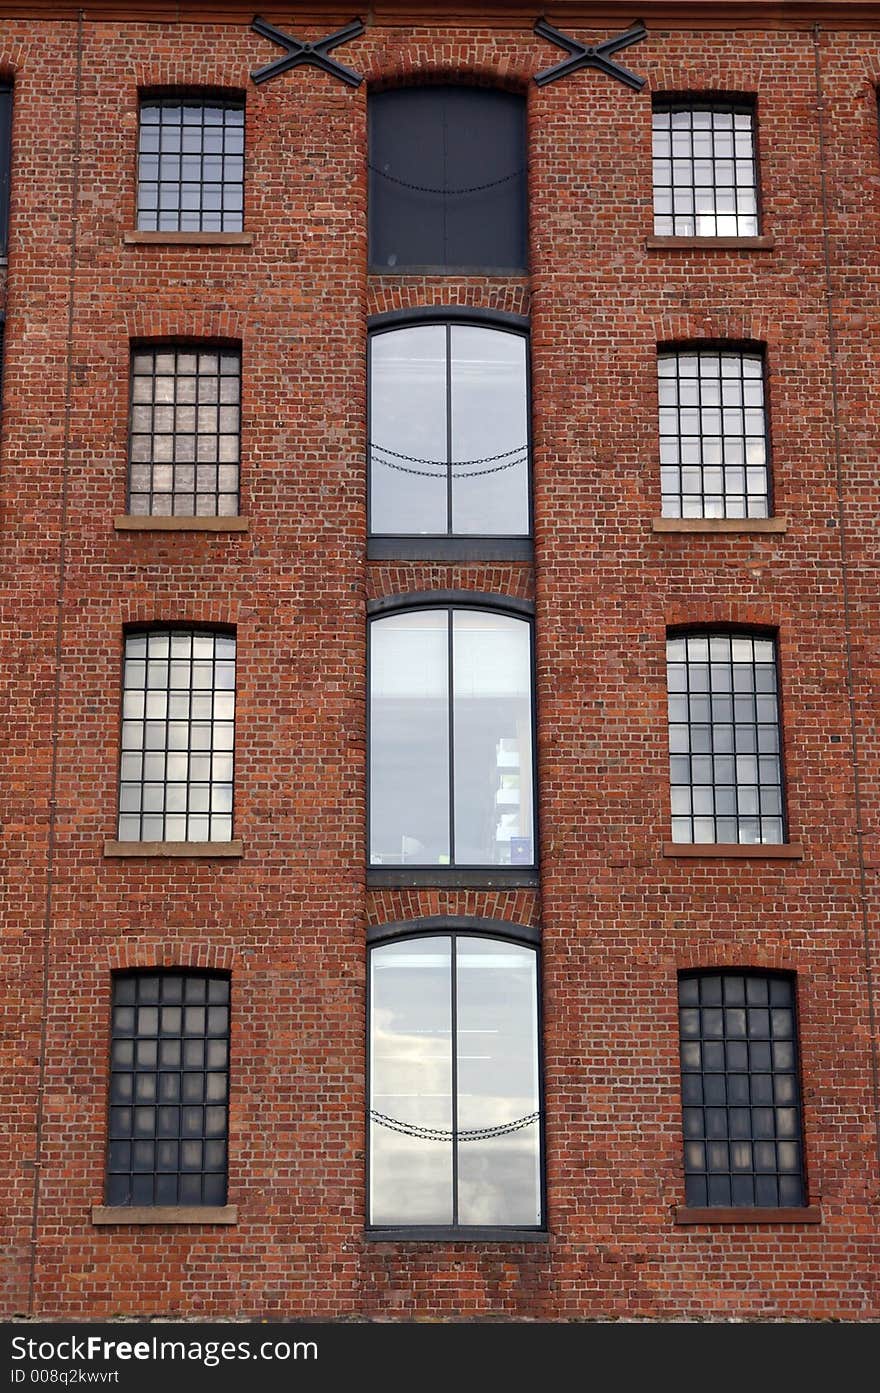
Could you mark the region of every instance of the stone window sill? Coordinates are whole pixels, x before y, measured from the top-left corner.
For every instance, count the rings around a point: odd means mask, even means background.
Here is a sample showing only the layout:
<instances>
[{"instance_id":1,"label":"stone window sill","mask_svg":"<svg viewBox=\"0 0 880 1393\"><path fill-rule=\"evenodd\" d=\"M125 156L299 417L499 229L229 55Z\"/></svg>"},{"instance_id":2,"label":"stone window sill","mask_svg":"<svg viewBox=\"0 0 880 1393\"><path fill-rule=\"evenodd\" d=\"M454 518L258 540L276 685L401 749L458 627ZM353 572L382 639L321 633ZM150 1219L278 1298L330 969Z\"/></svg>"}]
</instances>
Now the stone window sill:
<instances>
[{"instance_id":1,"label":"stone window sill","mask_svg":"<svg viewBox=\"0 0 880 1393\"><path fill-rule=\"evenodd\" d=\"M246 516L225 517L143 516L121 515L114 518L114 528L118 531L145 531L186 532L197 531L221 533L249 532L249 520Z\"/></svg>"},{"instance_id":2,"label":"stone window sill","mask_svg":"<svg viewBox=\"0 0 880 1393\"><path fill-rule=\"evenodd\" d=\"M96 1206L91 1209L91 1223L97 1226L122 1225L203 1225L232 1225L238 1222L238 1209L236 1205L214 1206Z\"/></svg>"},{"instance_id":3,"label":"stone window sill","mask_svg":"<svg viewBox=\"0 0 880 1393\"><path fill-rule=\"evenodd\" d=\"M802 845L794 843L774 844L678 843L668 842L663 845L663 857L682 858L722 858L743 859L747 858L768 859L784 859L797 860L802 859L804 853Z\"/></svg>"},{"instance_id":4,"label":"stone window sill","mask_svg":"<svg viewBox=\"0 0 880 1393\"><path fill-rule=\"evenodd\" d=\"M653 235L646 238L645 246L649 250L741 250L771 251L775 246L775 238L768 236L746 236L742 237L730 236L696 236L690 237L667 235Z\"/></svg>"},{"instance_id":5,"label":"stone window sill","mask_svg":"<svg viewBox=\"0 0 880 1393\"><path fill-rule=\"evenodd\" d=\"M368 887L415 887L422 886L456 888L505 888L536 887L540 881L537 869L506 867L486 868L461 868L442 866L425 868L391 867L372 867L367 869L366 882Z\"/></svg>"},{"instance_id":6,"label":"stone window sill","mask_svg":"<svg viewBox=\"0 0 880 1393\"><path fill-rule=\"evenodd\" d=\"M527 1243L548 1243L550 1235L546 1230L523 1229L487 1226L483 1227L464 1228L452 1226L420 1227L414 1226L410 1228L402 1227L384 1227L368 1228L364 1230L363 1237L366 1242L399 1243L499 1242L516 1244Z\"/></svg>"},{"instance_id":7,"label":"stone window sill","mask_svg":"<svg viewBox=\"0 0 880 1393\"><path fill-rule=\"evenodd\" d=\"M656 533L691 534L750 534L785 533L788 529L788 519L782 515L770 518L750 519L722 518L710 519L688 518L671 518L659 517L652 520L652 530Z\"/></svg>"},{"instance_id":8,"label":"stone window sill","mask_svg":"<svg viewBox=\"0 0 880 1393\"><path fill-rule=\"evenodd\" d=\"M241 840L233 840L228 842L120 841L109 840L104 843L103 853L105 857L120 858L136 857L169 858L240 858L243 854L243 844Z\"/></svg>"},{"instance_id":9,"label":"stone window sill","mask_svg":"<svg viewBox=\"0 0 880 1393\"><path fill-rule=\"evenodd\" d=\"M680 1226L695 1225L726 1225L737 1224L760 1225L815 1225L821 1223L821 1207L813 1205L793 1208L699 1208L677 1207L674 1212L675 1223Z\"/></svg>"},{"instance_id":10,"label":"stone window sill","mask_svg":"<svg viewBox=\"0 0 880 1393\"><path fill-rule=\"evenodd\" d=\"M253 244L253 235L246 232L169 231L128 231L123 234L123 243L131 245L227 246L249 246Z\"/></svg>"}]
</instances>

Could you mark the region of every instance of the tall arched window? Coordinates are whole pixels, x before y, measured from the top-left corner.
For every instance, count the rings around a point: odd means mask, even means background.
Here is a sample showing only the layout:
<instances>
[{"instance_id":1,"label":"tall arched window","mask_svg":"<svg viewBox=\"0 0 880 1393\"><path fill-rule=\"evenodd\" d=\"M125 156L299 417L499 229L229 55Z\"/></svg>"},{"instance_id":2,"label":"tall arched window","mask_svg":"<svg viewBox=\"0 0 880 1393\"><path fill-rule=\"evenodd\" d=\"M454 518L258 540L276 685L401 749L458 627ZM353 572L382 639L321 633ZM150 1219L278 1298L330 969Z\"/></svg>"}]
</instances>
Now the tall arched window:
<instances>
[{"instance_id":1,"label":"tall arched window","mask_svg":"<svg viewBox=\"0 0 880 1393\"><path fill-rule=\"evenodd\" d=\"M530 532L528 344L522 327L450 316L378 326L371 332L369 370L370 393L369 498L371 536L406 538L527 538Z\"/></svg>"},{"instance_id":2,"label":"tall arched window","mask_svg":"<svg viewBox=\"0 0 880 1393\"><path fill-rule=\"evenodd\" d=\"M422 595L423 603L374 618L370 626L370 865L395 867L530 867L535 863L531 625L525 604L505 610L483 607L489 597L461 594L453 604Z\"/></svg>"},{"instance_id":3,"label":"tall arched window","mask_svg":"<svg viewBox=\"0 0 880 1393\"><path fill-rule=\"evenodd\" d=\"M433 85L389 90L371 95L369 111L369 222L370 264L375 271L525 271L527 263L527 188L525 98L511 92L464 86Z\"/></svg>"},{"instance_id":4,"label":"tall arched window","mask_svg":"<svg viewBox=\"0 0 880 1393\"><path fill-rule=\"evenodd\" d=\"M373 930L370 959L369 1056L369 1225L375 1228L479 1229L488 1227L542 1229L544 1221L539 1047L537 931L480 920L447 931L419 932L419 923Z\"/></svg>"}]
</instances>

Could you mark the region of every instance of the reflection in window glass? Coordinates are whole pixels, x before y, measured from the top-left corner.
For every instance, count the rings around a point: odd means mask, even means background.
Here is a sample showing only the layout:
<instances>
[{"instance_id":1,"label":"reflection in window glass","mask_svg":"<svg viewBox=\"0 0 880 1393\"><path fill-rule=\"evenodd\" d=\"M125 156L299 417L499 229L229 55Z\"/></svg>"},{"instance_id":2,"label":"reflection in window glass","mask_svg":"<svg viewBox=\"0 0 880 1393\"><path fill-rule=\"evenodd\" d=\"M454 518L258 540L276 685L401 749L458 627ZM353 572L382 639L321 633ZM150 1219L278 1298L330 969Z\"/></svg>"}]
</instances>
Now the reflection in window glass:
<instances>
[{"instance_id":1,"label":"reflection in window glass","mask_svg":"<svg viewBox=\"0 0 880 1393\"><path fill-rule=\"evenodd\" d=\"M679 978L679 1006L683 1119L687 1204L693 1206L787 1207L805 1204L802 1136L793 978L786 976L729 972L686 974Z\"/></svg>"},{"instance_id":2,"label":"reflection in window glass","mask_svg":"<svg viewBox=\"0 0 880 1393\"><path fill-rule=\"evenodd\" d=\"M532 767L531 628L527 621L487 611L438 609L412 612L372 621L371 639L370 764L371 865L531 866L534 862L534 816Z\"/></svg>"},{"instance_id":3,"label":"reflection in window glass","mask_svg":"<svg viewBox=\"0 0 880 1393\"><path fill-rule=\"evenodd\" d=\"M370 376L370 502L373 535L469 535L526 536L529 531L529 469L526 338L521 334L467 325L437 324L374 333L371 339Z\"/></svg>"},{"instance_id":4,"label":"reflection in window glass","mask_svg":"<svg viewBox=\"0 0 880 1393\"><path fill-rule=\"evenodd\" d=\"M541 1194L537 1001L537 955L534 949L497 940L462 936L441 936L386 944L371 950L370 1223L377 1225L453 1224L539 1227L542 1221Z\"/></svg>"},{"instance_id":5,"label":"reflection in window glass","mask_svg":"<svg viewBox=\"0 0 880 1393\"><path fill-rule=\"evenodd\" d=\"M774 639L736 633L693 633L667 640L667 672L673 841L684 843L782 843L785 838L776 648Z\"/></svg>"},{"instance_id":6,"label":"reflection in window glass","mask_svg":"<svg viewBox=\"0 0 880 1393\"><path fill-rule=\"evenodd\" d=\"M653 120L654 229L656 235L697 236L754 236L759 233L753 108L748 104L724 101L693 105L660 98L655 101Z\"/></svg>"}]
</instances>

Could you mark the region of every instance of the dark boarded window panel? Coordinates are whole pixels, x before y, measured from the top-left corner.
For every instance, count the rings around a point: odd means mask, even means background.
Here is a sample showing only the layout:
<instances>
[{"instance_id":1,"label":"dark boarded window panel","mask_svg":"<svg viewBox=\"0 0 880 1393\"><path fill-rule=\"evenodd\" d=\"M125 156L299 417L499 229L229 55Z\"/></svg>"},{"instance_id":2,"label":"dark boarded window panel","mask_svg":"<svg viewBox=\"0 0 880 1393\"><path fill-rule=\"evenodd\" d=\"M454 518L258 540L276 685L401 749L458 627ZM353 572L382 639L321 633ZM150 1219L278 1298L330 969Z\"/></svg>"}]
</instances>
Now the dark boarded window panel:
<instances>
[{"instance_id":1,"label":"dark boarded window panel","mask_svg":"<svg viewBox=\"0 0 880 1393\"><path fill-rule=\"evenodd\" d=\"M9 202L10 190L11 156L11 134L13 89L11 84L3 82L0 86L0 255L6 256L8 247Z\"/></svg>"},{"instance_id":2,"label":"dark boarded window panel","mask_svg":"<svg viewBox=\"0 0 880 1393\"><path fill-rule=\"evenodd\" d=\"M527 185L524 99L516 94L468 87L437 86L392 90L374 95L370 102L370 264L377 270L403 271L416 269L521 271L527 267Z\"/></svg>"},{"instance_id":3,"label":"dark boarded window panel","mask_svg":"<svg viewBox=\"0 0 880 1393\"><path fill-rule=\"evenodd\" d=\"M117 976L113 984L107 1199L108 1205L224 1205L227 1191L229 980L223 976L200 973L142 972Z\"/></svg>"},{"instance_id":4,"label":"dark boarded window panel","mask_svg":"<svg viewBox=\"0 0 880 1393\"><path fill-rule=\"evenodd\" d=\"M790 976L725 971L682 975L679 980L679 1005L684 1151L687 1205L695 1207L796 1207L805 1204L805 1190L794 981Z\"/></svg>"}]
</instances>

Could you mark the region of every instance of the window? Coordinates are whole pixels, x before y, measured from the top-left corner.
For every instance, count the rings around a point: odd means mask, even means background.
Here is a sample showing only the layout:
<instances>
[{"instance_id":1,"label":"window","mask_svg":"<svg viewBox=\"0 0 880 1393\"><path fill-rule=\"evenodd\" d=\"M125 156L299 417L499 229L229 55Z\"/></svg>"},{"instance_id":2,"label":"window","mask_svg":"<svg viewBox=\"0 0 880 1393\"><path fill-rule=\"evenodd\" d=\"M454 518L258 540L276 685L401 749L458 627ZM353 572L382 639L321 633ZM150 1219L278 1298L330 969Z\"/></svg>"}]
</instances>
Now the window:
<instances>
[{"instance_id":1,"label":"window","mask_svg":"<svg viewBox=\"0 0 880 1393\"><path fill-rule=\"evenodd\" d=\"M227 978L212 973L176 972L116 974L113 981L107 1200L108 1205L135 1206L225 1205L227 1192L228 1076L230 983Z\"/></svg>"},{"instance_id":2,"label":"window","mask_svg":"<svg viewBox=\"0 0 880 1393\"><path fill-rule=\"evenodd\" d=\"M128 633L125 644L119 823L120 841L228 841L232 838L235 681L235 637L229 634L184 628L160 629Z\"/></svg>"},{"instance_id":3,"label":"window","mask_svg":"<svg viewBox=\"0 0 880 1393\"><path fill-rule=\"evenodd\" d=\"M746 633L702 632L670 637L667 643L667 668L673 841L685 843L782 843L785 832L776 649L775 640Z\"/></svg>"},{"instance_id":4,"label":"window","mask_svg":"<svg viewBox=\"0 0 880 1393\"><path fill-rule=\"evenodd\" d=\"M243 230L244 182L244 105L241 100L192 97L146 98L140 101L137 227L141 230L176 231L234 232Z\"/></svg>"},{"instance_id":5,"label":"window","mask_svg":"<svg viewBox=\"0 0 880 1393\"><path fill-rule=\"evenodd\" d=\"M769 438L765 406L764 361L762 352L728 346L721 348L682 348L661 351L658 356L659 417L662 502L662 516L681 518L765 518L770 515Z\"/></svg>"},{"instance_id":6,"label":"window","mask_svg":"<svg viewBox=\"0 0 880 1393\"><path fill-rule=\"evenodd\" d=\"M726 971L719 973L687 973L679 978L679 1006L686 1193L688 1206L796 1207L805 1204L805 1192L794 986L791 976Z\"/></svg>"},{"instance_id":7,"label":"window","mask_svg":"<svg viewBox=\"0 0 880 1393\"><path fill-rule=\"evenodd\" d=\"M370 527L372 534L451 536L455 535L524 537L529 534L529 431L527 341L522 333L464 323L426 323L372 333L370 344Z\"/></svg>"},{"instance_id":8,"label":"window","mask_svg":"<svg viewBox=\"0 0 880 1393\"><path fill-rule=\"evenodd\" d=\"M522 944L464 933L402 939L372 947L370 958L370 1108L369 1223L374 1226L515 1226L539 1228L543 1223L536 949Z\"/></svg>"},{"instance_id":9,"label":"window","mask_svg":"<svg viewBox=\"0 0 880 1393\"><path fill-rule=\"evenodd\" d=\"M239 509L241 356L238 349L182 345L137 348L132 352L129 485L129 512L134 515L187 516L235 516Z\"/></svg>"},{"instance_id":10,"label":"window","mask_svg":"<svg viewBox=\"0 0 880 1393\"><path fill-rule=\"evenodd\" d=\"M693 101L686 99L656 98L653 113L654 232L658 235L721 237L747 237L759 234L753 102L745 100Z\"/></svg>"},{"instance_id":11,"label":"window","mask_svg":"<svg viewBox=\"0 0 880 1393\"><path fill-rule=\"evenodd\" d=\"M437 607L411 610L372 620L370 667L370 859L373 866L530 866L535 864L531 676L531 623L526 619L479 609Z\"/></svg>"},{"instance_id":12,"label":"window","mask_svg":"<svg viewBox=\"0 0 880 1393\"><path fill-rule=\"evenodd\" d=\"M375 270L408 271L419 269L523 272L527 263L527 193L525 99L515 94L490 89L441 85L390 90L372 95L369 110L369 216L370 264Z\"/></svg>"},{"instance_id":13,"label":"window","mask_svg":"<svg viewBox=\"0 0 880 1393\"><path fill-rule=\"evenodd\" d=\"M11 165L12 150L11 145L12 123L13 88L11 83L0 83L0 256L7 256L8 245Z\"/></svg>"}]
</instances>

